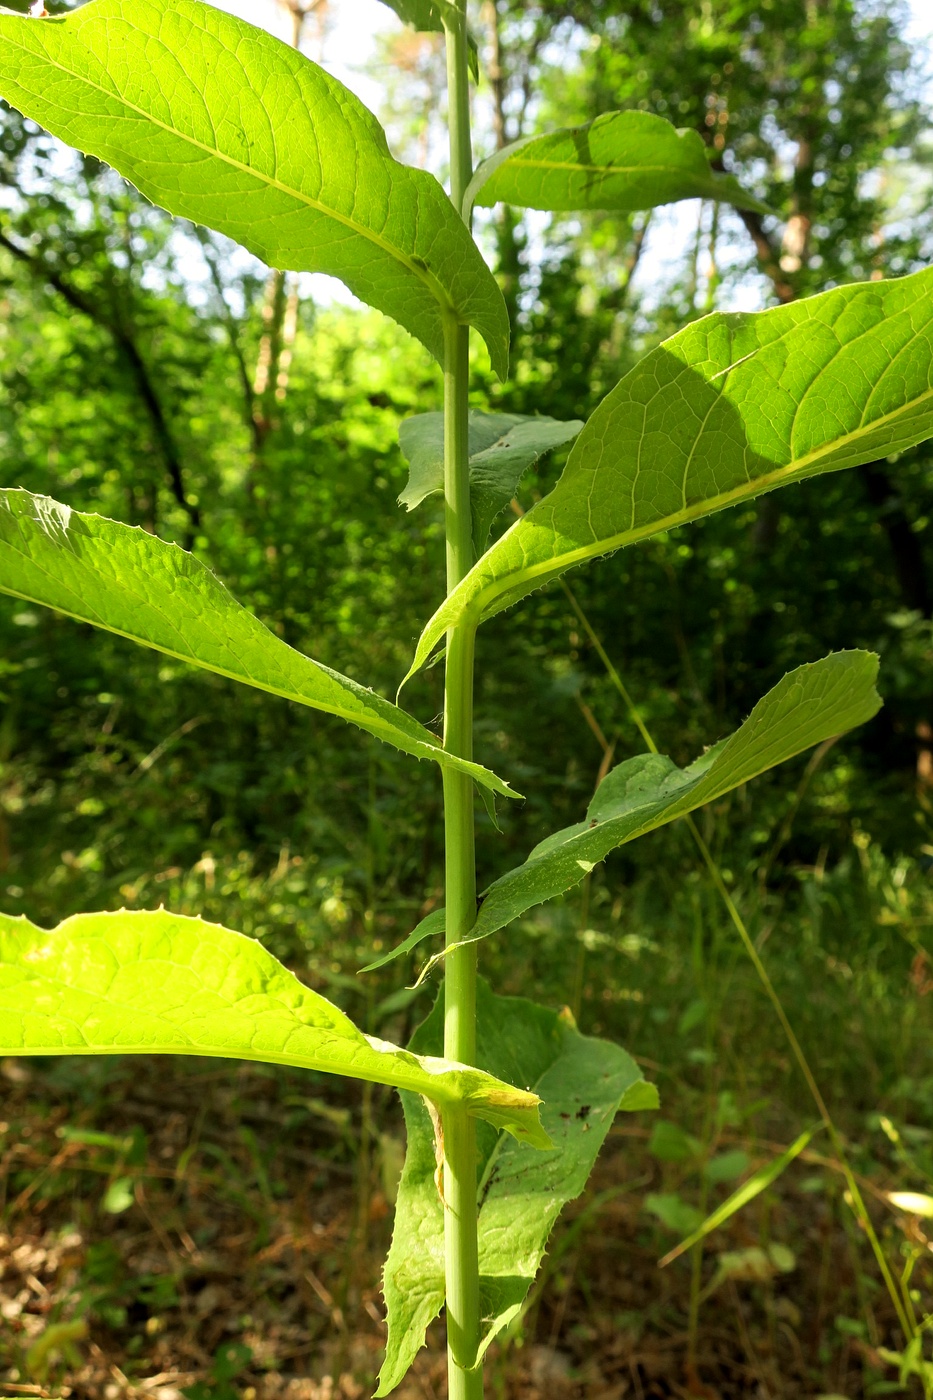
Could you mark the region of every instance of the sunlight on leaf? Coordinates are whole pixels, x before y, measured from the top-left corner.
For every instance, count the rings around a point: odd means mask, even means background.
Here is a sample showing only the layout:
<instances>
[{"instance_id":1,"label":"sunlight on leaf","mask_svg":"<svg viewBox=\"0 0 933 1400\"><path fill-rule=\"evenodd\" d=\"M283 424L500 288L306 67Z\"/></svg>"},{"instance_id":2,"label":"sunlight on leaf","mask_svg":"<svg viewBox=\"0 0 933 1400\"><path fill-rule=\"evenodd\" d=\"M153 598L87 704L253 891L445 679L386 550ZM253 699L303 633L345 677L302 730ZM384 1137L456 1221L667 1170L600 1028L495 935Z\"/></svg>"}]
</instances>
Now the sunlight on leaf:
<instances>
[{"instance_id":1,"label":"sunlight on leaf","mask_svg":"<svg viewBox=\"0 0 933 1400\"><path fill-rule=\"evenodd\" d=\"M692 198L728 201L738 207L768 213L767 206L743 191L734 177L712 171L707 148L697 131L677 128L661 117L643 111L606 112L586 125L527 138L501 150L477 167L464 201L467 213L476 204L489 207L499 202L544 211L614 210L632 212Z\"/></svg>"},{"instance_id":2,"label":"sunlight on leaf","mask_svg":"<svg viewBox=\"0 0 933 1400\"><path fill-rule=\"evenodd\" d=\"M378 121L348 89L307 58L259 28L196 0L91 0L64 17L39 20L0 12L0 93L14 107L69 144L110 164L158 206L234 239L274 268L334 274L362 300L393 317L443 361L445 314L476 328L486 341L497 374L508 374L509 322L501 292L458 213L433 175L395 162Z\"/></svg>"},{"instance_id":3,"label":"sunlight on leaf","mask_svg":"<svg viewBox=\"0 0 933 1400\"><path fill-rule=\"evenodd\" d=\"M258 942L215 924L159 910L74 915L48 932L21 918L0 914L0 1055L119 1054L186 1054L250 1060L324 1071L410 1090L431 1099L440 1108L461 1108L538 1147L551 1146L539 1123L537 1096L503 1083L483 1071L416 1054L364 1034L337 1007L301 983Z\"/></svg>"},{"instance_id":4,"label":"sunlight on leaf","mask_svg":"<svg viewBox=\"0 0 933 1400\"><path fill-rule=\"evenodd\" d=\"M460 623L475 626L571 567L774 489L899 452L933 435L933 268L900 279L849 285L793 304L758 313L716 313L694 323L645 356L600 404L575 442L558 485L490 548L436 613L421 637L409 675L421 667L449 628Z\"/></svg>"}]
</instances>

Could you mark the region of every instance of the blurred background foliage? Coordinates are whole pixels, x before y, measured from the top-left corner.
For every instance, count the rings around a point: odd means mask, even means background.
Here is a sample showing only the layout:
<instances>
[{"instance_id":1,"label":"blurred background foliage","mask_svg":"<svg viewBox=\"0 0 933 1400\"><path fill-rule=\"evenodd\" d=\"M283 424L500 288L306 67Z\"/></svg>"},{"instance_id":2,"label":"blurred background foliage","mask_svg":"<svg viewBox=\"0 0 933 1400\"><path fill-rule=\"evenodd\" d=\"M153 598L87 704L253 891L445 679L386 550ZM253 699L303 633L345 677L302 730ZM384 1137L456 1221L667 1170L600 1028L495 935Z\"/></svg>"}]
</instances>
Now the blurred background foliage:
<instances>
[{"instance_id":1,"label":"blurred background foliage","mask_svg":"<svg viewBox=\"0 0 933 1400\"><path fill-rule=\"evenodd\" d=\"M0 485L25 487L156 532L195 550L279 636L392 697L421 627L438 603L444 546L437 499L409 515L395 503L407 477L396 439L400 418L439 406L438 368L393 324L310 281L270 273L218 237L169 220L97 162L72 155L5 108L0 116ZM933 452L927 447L801 485L617 555L569 579L577 600L635 698L660 748L683 764L735 727L785 670L845 646L880 652L885 707L872 723L704 811L701 823L828 1096L871 1170L882 1161L921 1191L932 1172L930 1021L933 840ZM474 406L584 419L630 364L685 322L715 309L757 309L855 279L900 275L930 263L933 202L927 55L903 38L909 15L895 0L486 0L473 16L484 72L475 96L479 155L531 131L621 108L648 109L701 132L717 165L734 172L775 211L769 218L693 202L649 217L482 214L478 233L507 295L514 335L510 380L497 384L477 349ZM80 909L166 906L216 919L255 936L372 1027L402 1036L420 1004L385 999L416 964L392 965L370 980L354 975L442 899L441 807L438 776L329 719L195 671L49 612L0 599L0 897L4 909L50 923ZM505 989L575 1004L584 1030L614 1034L645 1058L686 1128L707 1140L723 1093L785 1141L812 1113L687 832L679 826L620 851L576 894L542 909L483 947L483 967ZM479 812L481 881L515 864L547 833L580 817L604 762L639 752L639 737L566 595L556 584L483 628L479 649L477 754L528 796L501 814L502 834ZM384 117L397 154L444 172L436 113L442 112L442 56L435 38L384 32L368 69L385 87ZM437 668L408 687L403 702L428 723L442 708ZM926 1166L903 1166L878 1114L910 1127ZM521 484L518 510L551 488L563 462L558 452ZM315 5L306 39L326 46L327 10Z\"/></svg>"}]
</instances>

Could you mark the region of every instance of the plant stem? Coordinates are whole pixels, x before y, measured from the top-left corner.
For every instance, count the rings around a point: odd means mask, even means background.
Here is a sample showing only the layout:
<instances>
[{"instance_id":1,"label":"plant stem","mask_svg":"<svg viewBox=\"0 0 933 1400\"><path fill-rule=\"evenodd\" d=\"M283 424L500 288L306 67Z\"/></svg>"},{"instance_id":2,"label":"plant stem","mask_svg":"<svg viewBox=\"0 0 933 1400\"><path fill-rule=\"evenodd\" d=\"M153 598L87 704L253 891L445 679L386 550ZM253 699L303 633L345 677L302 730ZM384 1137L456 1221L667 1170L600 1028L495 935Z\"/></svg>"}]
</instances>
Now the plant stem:
<instances>
[{"instance_id":1,"label":"plant stem","mask_svg":"<svg viewBox=\"0 0 933 1400\"><path fill-rule=\"evenodd\" d=\"M483 1400L483 1376L477 1362L480 1334L475 1123L461 1111L444 1115L444 1188L449 1400ZM473 563L468 432L469 330L451 316L445 321L444 411L445 415L445 490L448 593L460 582ZM464 774L444 772L447 944L457 943L468 933L476 918L473 783ZM449 105L451 197L458 210L472 173L468 60L465 0L456 0L450 20L445 19ZM445 972L445 1058L472 1064L476 1053L476 950L474 945L448 954ZM469 625L450 631L446 666L444 743L449 750L463 757L472 757L473 660L474 631Z\"/></svg>"}]
</instances>

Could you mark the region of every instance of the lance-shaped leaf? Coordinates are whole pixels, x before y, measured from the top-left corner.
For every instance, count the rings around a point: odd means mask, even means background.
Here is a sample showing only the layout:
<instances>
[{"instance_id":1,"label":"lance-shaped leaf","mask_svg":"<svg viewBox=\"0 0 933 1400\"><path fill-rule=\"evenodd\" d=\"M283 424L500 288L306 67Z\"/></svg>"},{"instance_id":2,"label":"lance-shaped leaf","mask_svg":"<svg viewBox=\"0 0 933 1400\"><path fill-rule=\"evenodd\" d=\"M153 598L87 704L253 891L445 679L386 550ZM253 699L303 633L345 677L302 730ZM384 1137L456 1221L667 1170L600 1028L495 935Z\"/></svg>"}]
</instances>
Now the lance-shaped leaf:
<instances>
[{"instance_id":1,"label":"lance-shaped leaf","mask_svg":"<svg viewBox=\"0 0 933 1400\"><path fill-rule=\"evenodd\" d=\"M583 423L577 420L561 421L545 417L496 413L471 412L469 419L469 461L474 544L478 555L485 549L492 523L514 496L523 475L545 453L572 440L582 429ZM429 495L444 490L444 415L435 412L412 416L402 421L399 430L400 447L410 466L408 483L398 500L411 511Z\"/></svg>"},{"instance_id":2,"label":"lance-shaped leaf","mask_svg":"<svg viewBox=\"0 0 933 1400\"><path fill-rule=\"evenodd\" d=\"M584 126L526 138L499 151L478 167L463 200L467 212L476 204L489 207L499 202L545 211L615 210L629 213L691 198L727 201L740 208L769 212L766 206L744 192L734 177L712 171L705 144L695 130L675 128L671 123L655 115L639 111L607 112Z\"/></svg>"},{"instance_id":3,"label":"lance-shaped leaf","mask_svg":"<svg viewBox=\"0 0 933 1400\"><path fill-rule=\"evenodd\" d=\"M482 1070L415 1053L363 1034L338 1008L302 984L258 942L223 927L162 910L77 914L48 932L24 919L0 914L0 1055L103 1054L188 1054L263 1061L335 1073L405 1089L427 1097L441 1109L461 1108L540 1148L551 1145L540 1125L536 1096L501 1082Z\"/></svg>"},{"instance_id":4,"label":"lance-shaped leaf","mask_svg":"<svg viewBox=\"0 0 933 1400\"><path fill-rule=\"evenodd\" d=\"M579 1034L570 1018L523 999L496 996L480 981L477 1000L479 1060L487 1072L532 1086L542 1099L541 1118L554 1143L552 1151L515 1150L503 1134L477 1125L478 1167L480 1295L483 1332L479 1357L494 1337L519 1313L541 1262L550 1232L564 1205L581 1193L617 1110L657 1108L657 1094L628 1054L618 1046ZM444 1304L444 1210L435 1182L435 1140L430 1118L419 1098L403 1093L408 1145L397 1205L393 1238L384 1276L388 1329L387 1353L377 1395L386 1396L399 1383L424 1341L425 1330ZM443 1008L440 1000L412 1039L411 1048L421 1054L434 1054L443 1043Z\"/></svg>"},{"instance_id":5,"label":"lance-shaped leaf","mask_svg":"<svg viewBox=\"0 0 933 1400\"><path fill-rule=\"evenodd\" d=\"M238 602L214 574L194 556L138 528L75 511L48 498L15 489L0 491L0 591L46 606L208 670L342 718L406 752L466 771L480 783L512 796L509 786L480 766L456 759L444 752L440 740L401 709L343 675L317 663L280 640Z\"/></svg>"},{"instance_id":6,"label":"lance-shaped leaf","mask_svg":"<svg viewBox=\"0 0 933 1400\"><path fill-rule=\"evenodd\" d=\"M900 279L847 286L767 312L714 314L686 328L645 357L598 406L575 443L557 487L494 544L430 621L419 643L413 670L423 664L447 629L466 618L473 624L510 605L568 568L782 486L898 452L933 436L933 269Z\"/></svg>"},{"instance_id":7,"label":"lance-shaped leaf","mask_svg":"<svg viewBox=\"0 0 933 1400\"><path fill-rule=\"evenodd\" d=\"M866 651L839 652L790 672L757 704L743 726L685 769L678 768L667 755L643 754L615 766L601 782L582 822L552 834L535 848L524 863L499 878L483 893L475 924L464 942L486 937L502 928L529 909L574 887L612 850L705 805L809 747L869 720L882 705L875 687L879 658ZM410 950L427 937L444 931L444 911L436 910L397 949L381 958L376 967Z\"/></svg>"},{"instance_id":8,"label":"lance-shaped leaf","mask_svg":"<svg viewBox=\"0 0 933 1400\"><path fill-rule=\"evenodd\" d=\"M393 317L442 360L445 315L476 327L486 341L497 372L507 374L508 318L502 295L463 222L434 177L394 161L379 123L351 92L308 59L259 28L195 0L92 0L64 17L36 19L0 13L0 93L10 104L63 140L108 162L162 208L235 238L272 267L337 275L360 298Z\"/></svg>"}]
</instances>

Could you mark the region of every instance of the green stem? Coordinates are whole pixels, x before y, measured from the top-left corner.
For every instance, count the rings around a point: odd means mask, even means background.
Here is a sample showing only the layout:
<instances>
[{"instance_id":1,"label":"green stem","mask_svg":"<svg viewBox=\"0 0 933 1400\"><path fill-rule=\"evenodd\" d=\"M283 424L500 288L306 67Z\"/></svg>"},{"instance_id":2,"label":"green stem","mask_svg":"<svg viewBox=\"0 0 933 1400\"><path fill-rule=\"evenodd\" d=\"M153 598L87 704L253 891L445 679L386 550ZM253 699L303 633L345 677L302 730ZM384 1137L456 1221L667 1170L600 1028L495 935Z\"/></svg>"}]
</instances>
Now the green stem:
<instances>
[{"instance_id":1,"label":"green stem","mask_svg":"<svg viewBox=\"0 0 933 1400\"><path fill-rule=\"evenodd\" d=\"M449 1400L483 1400L483 1376L477 1359L481 1332L478 1259L475 1121L460 1111L444 1114L444 1188ZM447 588L451 592L473 565L468 433L469 331L451 315L445 321L445 370L444 377ZM476 920L473 783L464 774L444 772L447 944L460 942ZM451 198L458 209L472 174L469 97L468 48L464 0L455 0L454 17L446 24L451 183ZM449 954L445 970L445 1057L467 1064L476 1061L476 945ZM472 756L474 630L468 625L449 632L445 690L445 747L462 758Z\"/></svg>"}]
</instances>

